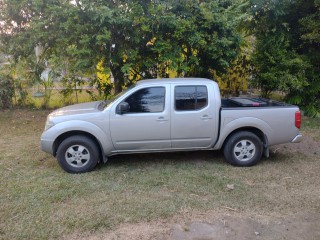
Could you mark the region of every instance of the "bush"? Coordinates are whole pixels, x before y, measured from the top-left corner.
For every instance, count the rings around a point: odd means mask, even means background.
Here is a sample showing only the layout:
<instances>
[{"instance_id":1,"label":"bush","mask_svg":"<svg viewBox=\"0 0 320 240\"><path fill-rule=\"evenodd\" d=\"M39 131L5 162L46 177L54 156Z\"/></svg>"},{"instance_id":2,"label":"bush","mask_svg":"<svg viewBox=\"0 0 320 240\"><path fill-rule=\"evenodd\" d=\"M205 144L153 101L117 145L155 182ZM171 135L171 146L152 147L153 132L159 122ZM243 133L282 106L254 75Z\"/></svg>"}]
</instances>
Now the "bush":
<instances>
[{"instance_id":1,"label":"bush","mask_svg":"<svg viewBox=\"0 0 320 240\"><path fill-rule=\"evenodd\" d=\"M14 90L12 83L12 80L10 76L4 74L0 74L0 109L10 108L12 105L12 101Z\"/></svg>"}]
</instances>

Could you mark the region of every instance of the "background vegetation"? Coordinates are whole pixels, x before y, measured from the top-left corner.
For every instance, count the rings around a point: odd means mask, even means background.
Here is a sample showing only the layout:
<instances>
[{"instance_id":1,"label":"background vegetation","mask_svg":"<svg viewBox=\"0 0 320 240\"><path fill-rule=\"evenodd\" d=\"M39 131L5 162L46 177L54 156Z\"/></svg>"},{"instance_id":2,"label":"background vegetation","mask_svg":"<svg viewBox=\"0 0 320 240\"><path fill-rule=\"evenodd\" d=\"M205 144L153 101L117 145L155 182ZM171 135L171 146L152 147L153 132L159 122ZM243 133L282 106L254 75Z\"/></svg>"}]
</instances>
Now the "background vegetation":
<instances>
[{"instance_id":1,"label":"background vegetation","mask_svg":"<svg viewBox=\"0 0 320 240\"><path fill-rule=\"evenodd\" d=\"M92 0L0 0L0 63L2 73L0 79L1 107L9 107L13 104L27 105L33 102L27 101L30 93L29 87L37 86L42 100L41 107L49 107L53 87L58 87L64 99L74 95L79 102L78 92L85 86L93 86L84 90L92 99L101 98L108 98L139 79L165 77L204 77L214 79L219 82L224 93L237 95L247 91L248 87L261 90L261 96L268 97L275 92L279 92L289 102L300 105L308 115L315 116L320 108L320 10L320 0L187 0L178 1L168 0L148 0L144 1L126 0L116 0L110 1Z\"/></svg>"}]
</instances>

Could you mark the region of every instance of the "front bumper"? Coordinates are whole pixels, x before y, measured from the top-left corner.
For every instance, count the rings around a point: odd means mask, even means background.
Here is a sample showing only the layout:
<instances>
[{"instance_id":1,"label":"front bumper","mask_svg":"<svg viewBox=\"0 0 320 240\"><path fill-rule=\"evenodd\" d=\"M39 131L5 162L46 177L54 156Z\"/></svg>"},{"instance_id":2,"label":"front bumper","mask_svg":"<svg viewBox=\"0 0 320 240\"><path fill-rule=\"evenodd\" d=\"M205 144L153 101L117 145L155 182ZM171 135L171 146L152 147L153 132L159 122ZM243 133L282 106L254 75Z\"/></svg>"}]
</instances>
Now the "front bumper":
<instances>
[{"instance_id":1,"label":"front bumper","mask_svg":"<svg viewBox=\"0 0 320 240\"><path fill-rule=\"evenodd\" d=\"M300 134L299 134L290 142L294 143L298 143L302 141L303 140L303 136Z\"/></svg>"},{"instance_id":2,"label":"front bumper","mask_svg":"<svg viewBox=\"0 0 320 240\"><path fill-rule=\"evenodd\" d=\"M52 140L42 139L41 140L41 147L42 151L49 153L53 155L53 142Z\"/></svg>"}]
</instances>

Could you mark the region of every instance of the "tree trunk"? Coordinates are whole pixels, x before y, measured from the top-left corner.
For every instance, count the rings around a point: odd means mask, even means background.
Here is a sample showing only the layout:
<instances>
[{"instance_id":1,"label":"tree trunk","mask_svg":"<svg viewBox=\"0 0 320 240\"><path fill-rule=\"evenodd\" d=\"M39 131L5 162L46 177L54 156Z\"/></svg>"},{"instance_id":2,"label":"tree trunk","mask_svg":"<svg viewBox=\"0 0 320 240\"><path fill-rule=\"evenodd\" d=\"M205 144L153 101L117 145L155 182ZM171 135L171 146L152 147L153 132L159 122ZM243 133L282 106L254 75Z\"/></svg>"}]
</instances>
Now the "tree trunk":
<instances>
[{"instance_id":1,"label":"tree trunk","mask_svg":"<svg viewBox=\"0 0 320 240\"><path fill-rule=\"evenodd\" d=\"M122 91L122 87L124 83L124 75L121 70L121 67L119 67L111 66L111 71L113 75L114 79L114 94L117 94L121 92Z\"/></svg>"}]
</instances>

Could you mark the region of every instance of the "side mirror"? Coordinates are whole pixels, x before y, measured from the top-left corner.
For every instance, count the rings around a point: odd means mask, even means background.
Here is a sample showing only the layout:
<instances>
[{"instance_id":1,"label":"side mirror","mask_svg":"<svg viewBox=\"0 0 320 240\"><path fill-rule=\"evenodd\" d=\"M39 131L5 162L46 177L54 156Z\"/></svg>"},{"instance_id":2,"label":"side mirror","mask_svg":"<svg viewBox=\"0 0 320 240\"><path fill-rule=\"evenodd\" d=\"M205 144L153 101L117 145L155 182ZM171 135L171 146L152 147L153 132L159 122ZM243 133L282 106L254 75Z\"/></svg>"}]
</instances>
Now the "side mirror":
<instances>
[{"instance_id":1,"label":"side mirror","mask_svg":"<svg viewBox=\"0 0 320 240\"><path fill-rule=\"evenodd\" d=\"M117 114L121 114L119 115L129 112L130 108L129 104L126 102L121 102L117 107Z\"/></svg>"}]
</instances>

